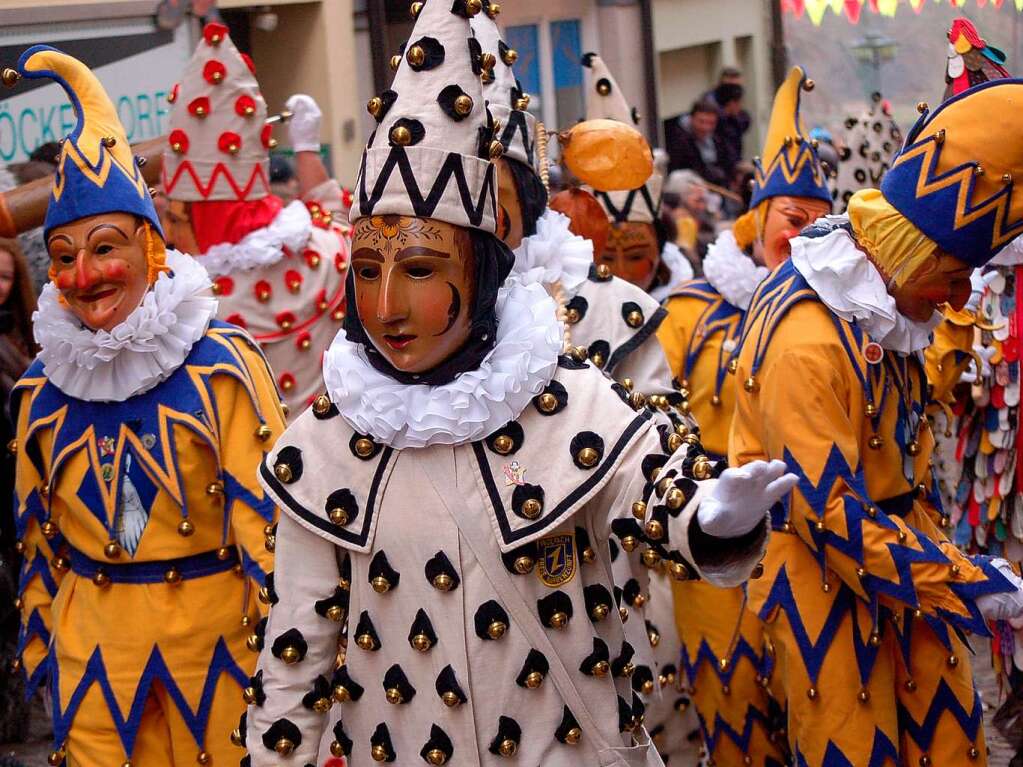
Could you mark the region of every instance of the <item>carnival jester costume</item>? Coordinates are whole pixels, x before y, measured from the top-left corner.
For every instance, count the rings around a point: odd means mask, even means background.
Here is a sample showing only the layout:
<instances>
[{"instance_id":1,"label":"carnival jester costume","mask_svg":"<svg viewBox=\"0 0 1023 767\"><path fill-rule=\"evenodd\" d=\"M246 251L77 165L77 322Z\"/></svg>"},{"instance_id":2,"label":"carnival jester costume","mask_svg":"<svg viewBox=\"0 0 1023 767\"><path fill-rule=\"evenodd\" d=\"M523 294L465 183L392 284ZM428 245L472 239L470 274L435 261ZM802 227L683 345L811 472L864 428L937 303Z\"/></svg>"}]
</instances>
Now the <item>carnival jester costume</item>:
<instances>
[{"instance_id":1,"label":"carnival jester costume","mask_svg":"<svg viewBox=\"0 0 1023 767\"><path fill-rule=\"evenodd\" d=\"M668 416L681 396L656 409L630 407L618 388L593 366L561 355L562 337L553 302L542 286L507 279L514 256L495 235L497 203L492 157L503 152L482 96L479 73L493 67L468 28L479 4L430 2L414 6L415 24L364 157L357 187L346 322L324 359L325 394L290 426L260 469L266 488L286 509L279 525L269 621L254 634L263 651L240 732L254 766L313 764L336 702L330 750L355 767L381 762L474 765L514 762L523 766L661 764L642 726L639 668L649 649L631 644L625 623L642 622L646 572L640 565L616 583L610 563L610 541L653 562L668 557L678 578L694 574L727 584L743 579L756 563L766 507L792 487L779 462L725 470L702 456L693 436ZM338 642L349 636L342 666L337 666Z\"/></svg>"},{"instance_id":2,"label":"carnival jester costume","mask_svg":"<svg viewBox=\"0 0 1023 767\"><path fill-rule=\"evenodd\" d=\"M801 478L798 487L773 515L774 531L762 579L749 583L749 607L762 619L777 656L775 676L786 697L788 739L798 765L907 765L982 764L986 761L981 704L972 683L965 632L988 633L984 620L1017 616L1021 613L1020 581L1005 561L965 556L947 539L929 462L935 441L924 415L927 388L922 355L945 302L960 309L970 295L970 270L986 262L1023 230L1023 205L1012 192L1021 149L1015 116L1023 102L1023 82L1005 80L972 89L920 118L878 189L858 192L851 198L847 217L825 218L792 242L792 258L758 288L745 322L736 371L740 384L728 453L735 465L768 457L782 458Z\"/></svg>"},{"instance_id":3,"label":"carnival jester costume","mask_svg":"<svg viewBox=\"0 0 1023 767\"><path fill-rule=\"evenodd\" d=\"M762 157L766 160L757 163L750 211L711 245L704 263L705 279L688 282L675 289L665 305L668 316L658 333L674 372L686 390L706 449L717 456L726 456L735 400L735 380L729 371L750 301L759 283L788 256L788 241L802 228L830 209L830 195L816 151L803 128L799 111L801 93L810 87L802 69L795 67L777 92ZM683 667L694 706L698 712L708 756L720 765L780 765L786 762L786 751L776 732L781 726L781 704L771 698L768 688L773 668L758 618L745 609L745 590L741 587L725 591L698 582L673 584L678 628L682 641Z\"/></svg>"},{"instance_id":4,"label":"carnival jester costume","mask_svg":"<svg viewBox=\"0 0 1023 767\"><path fill-rule=\"evenodd\" d=\"M266 544L276 510L254 478L265 451L285 428L280 403L264 359L244 330L214 320L217 307L205 270L189 257L166 250L153 204L113 106L96 77L82 63L52 48L36 45L20 57L20 76L58 81L73 104L79 122L63 145L44 227L51 256L51 283L44 288L34 320L41 353L15 388L12 401L17 427L16 521L25 563L21 578L22 659L33 689L47 681L51 689L56 747L49 763L86 767L139 764L180 765L222 763L230 752L229 732L243 705L240 695L255 660L245 641L261 610L254 596L272 559Z\"/></svg>"}]
</instances>

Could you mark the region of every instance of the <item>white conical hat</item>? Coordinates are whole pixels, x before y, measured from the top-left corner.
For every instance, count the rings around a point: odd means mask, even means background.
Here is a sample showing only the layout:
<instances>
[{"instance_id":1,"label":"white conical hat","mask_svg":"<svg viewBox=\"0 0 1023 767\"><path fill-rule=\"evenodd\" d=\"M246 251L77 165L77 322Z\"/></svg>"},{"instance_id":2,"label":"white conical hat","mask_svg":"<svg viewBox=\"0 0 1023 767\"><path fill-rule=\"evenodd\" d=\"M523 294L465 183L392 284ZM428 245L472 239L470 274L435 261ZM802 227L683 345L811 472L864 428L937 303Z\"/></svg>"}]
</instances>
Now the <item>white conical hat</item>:
<instances>
[{"instance_id":1,"label":"white conical hat","mask_svg":"<svg viewBox=\"0 0 1023 767\"><path fill-rule=\"evenodd\" d=\"M239 53L223 24L211 23L205 27L203 35L179 83L173 88L168 145L164 152L162 175L164 190L170 199L190 201L219 200L257 200L269 195L268 169L271 128L266 124L267 108L254 75L251 60Z\"/></svg>"},{"instance_id":2,"label":"white conical hat","mask_svg":"<svg viewBox=\"0 0 1023 767\"><path fill-rule=\"evenodd\" d=\"M630 107L626 98L610 71L597 53L585 53L581 64L588 70L587 106L586 119L611 119L631 125L639 125L639 113L635 107ZM629 222L652 223L658 215L664 178L664 173L655 165L654 171L642 187L628 191L606 192L594 189L593 193L614 223Z\"/></svg>"},{"instance_id":3,"label":"white conical hat","mask_svg":"<svg viewBox=\"0 0 1023 767\"><path fill-rule=\"evenodd\" d=\"M493 117L500 125L498 131L499 139L504 147L504 156L524 164L540 174L536 164L536 118L526 110L530 97L523 92L512 68L518 56L517 52L507 46L494 19L497 14L493 12L495 5L486 0L483 13L478 14L471 19L471 27L484 52L494 55L496 61L492 77L485 75L483 81L483 93Z\"/></svg>"},{"instance_id":4,"label":"white conical hat","mask_svg":"<svg viewBox=\"0 0 1023 767\"><path fill-rule=\"evenodd\" d=\"M379 123L364 152L350 218L353 222L365 216L391 214L431 218L461 226L494 232L496 228L496 195L495 168L488 158L503 151L500 143L494 140L493 121L485 106L480 75L496 65L495 57L483 53L469 26L469 18L482 10L481 0L429 0L412 6L417 18L409 43L404 46L391 89L370 100L367 108Z\"/></svg>"}]
</instances>

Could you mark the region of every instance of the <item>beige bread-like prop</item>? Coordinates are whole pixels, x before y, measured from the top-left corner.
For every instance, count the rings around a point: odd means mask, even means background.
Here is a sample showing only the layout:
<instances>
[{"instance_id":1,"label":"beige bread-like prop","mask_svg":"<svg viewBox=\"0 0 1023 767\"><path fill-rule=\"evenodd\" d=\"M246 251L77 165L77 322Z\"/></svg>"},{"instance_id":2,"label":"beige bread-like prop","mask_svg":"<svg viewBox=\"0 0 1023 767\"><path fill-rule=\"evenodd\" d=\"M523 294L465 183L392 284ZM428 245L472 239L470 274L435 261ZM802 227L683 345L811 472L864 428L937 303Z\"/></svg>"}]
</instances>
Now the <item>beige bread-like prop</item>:
<instances>
[{"instance_id":1,"label":"beige bread-like prop","mask_svg":"<svg viewBox=\"0 0 1023 767\"><path fill-rule=\"evenodd\" d=\"M607 192L632 190L642 186L650 177L654 170L652 149L639 131L622 122L606 119L592 119L580 123L558 134L558 140L561 147L563 164L579 181L599 191Z\"/></svg>"}]
</instances>

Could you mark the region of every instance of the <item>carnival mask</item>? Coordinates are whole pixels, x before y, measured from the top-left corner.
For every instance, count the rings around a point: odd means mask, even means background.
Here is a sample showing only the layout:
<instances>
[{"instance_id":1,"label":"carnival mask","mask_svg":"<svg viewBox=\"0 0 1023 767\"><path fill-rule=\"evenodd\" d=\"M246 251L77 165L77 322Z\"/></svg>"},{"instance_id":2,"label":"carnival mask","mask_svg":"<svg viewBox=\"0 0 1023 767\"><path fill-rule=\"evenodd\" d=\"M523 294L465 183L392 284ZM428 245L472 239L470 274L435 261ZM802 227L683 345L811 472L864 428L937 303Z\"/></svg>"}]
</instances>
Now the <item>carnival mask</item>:
<instances>
[{"instance_id":1,"label":"carnival mask","mask_svg":"<svg viewBox=\"0 0 1023 767\"><path fill-rule=\"evenodd\" d=\"M354 225L351 263L354 279L358 316L372 344L394 368L407 373L422 373L435 368L458 351L469 339L471 311L474 299L476 266L470 238L465 230L437 220L393 215L362 217Z\"/></svg>"},{"instance_id":2,"label":"carnival mask","mask_svg":"<svg viewBox=\"0 0 1023 767\"><path fill-rule=\"evenodd\" d=\"M914 273L899 285L889 287L889 291L895 299L897 308L901 314L916 322L926 322L946 303L957 311L962 309L969 299L972 289L970 278L972 267L959 259L940 251L919 265Z\"/></svg>"},{"instance_id":3,"label":"carnival mask","mask_svg":"<svg viewBox=\"0 0 1023 767\"><path fill-rule=\"evenodd\" d=\"M200 255L198 243L192 226L189 203L181 200L169 200L165 205L161 206L160 215L162 226L167 238L167 242L180 252L195 255Z\"/></svg>"},{"instance_id":4,"label":"carnival mask","mask_svg":"<svg viewBox=\"0 0 1023 767\"><path fill-rule=\"evenodd\" d=\"M511 169L508 161L502 158L495 162L497 172L499 208L498 212L497 235L510 248L514 250L520 245L524 234L524 229L521 202Z\"/></svg>"},{"instance_id":5,"label":"carnival mask","mask_svg":"<svg viewBox=\"0 0 1023 767\"><path fill-rule=\"evenodd\" d=\"M598 263L607 265L613 274L638 286L644 290L648 290L654 281L660 260L659 245L655 230L652 224L641 222L626 222L612 225L605 248L597 259Z\"/></svg>"},{"instance_id":6,"label":"carnival mask","mask_svg":"<svg viewBox=\"0 0 1023 767\"><path fill-rule=\"evenodd\" d=\"M810 198L779 196L770 198L760 240L761 240L763 264L769 269L773 269L788 259L791 253L790 240L799 235L800 231L820 217L830 212L830 206L826 201Z\"/></svg>"},{"instance_id":7,"label":"carnival mask","mask_svg":"<svg viewBox=\"0 0 1023 767\"><path fill-rule=\"evenodd\" d=\"M47 242L51 262L50 275L67 306L83 324L93 330L110 330L125 320L130 313L140 305L149 286L149 267L147 255L147 226L133 215L126 213L105 213L84 218L50 230Z\"/></svg>"}]
</instances>

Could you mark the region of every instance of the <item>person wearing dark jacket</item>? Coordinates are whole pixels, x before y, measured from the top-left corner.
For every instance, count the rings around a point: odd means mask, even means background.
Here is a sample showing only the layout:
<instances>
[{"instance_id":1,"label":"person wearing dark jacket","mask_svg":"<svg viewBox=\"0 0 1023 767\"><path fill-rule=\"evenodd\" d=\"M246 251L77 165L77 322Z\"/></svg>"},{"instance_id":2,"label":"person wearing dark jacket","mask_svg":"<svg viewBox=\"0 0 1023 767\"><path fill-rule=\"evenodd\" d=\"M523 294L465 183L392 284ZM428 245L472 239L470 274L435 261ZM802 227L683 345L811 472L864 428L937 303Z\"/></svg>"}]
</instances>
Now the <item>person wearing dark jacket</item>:
<instances>
[{"instance_id":1,"label":"person wearing dark jacket","mask_svg":"<svg viewBox=\"0 0 1023 767\"><path fill-rule=\"evenodd\" d=\"M707 101L696 101L689 113L666 120L664 124L665 143L669 157L669 170L692 169L708 182L722 186L728 186L736 160L720 135L716 131L719 118L719 111L716 105Z\"/></svg>"}]
</instances>

